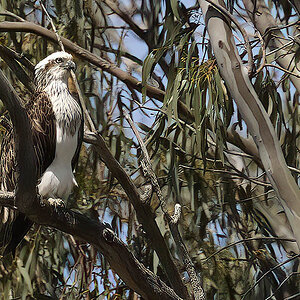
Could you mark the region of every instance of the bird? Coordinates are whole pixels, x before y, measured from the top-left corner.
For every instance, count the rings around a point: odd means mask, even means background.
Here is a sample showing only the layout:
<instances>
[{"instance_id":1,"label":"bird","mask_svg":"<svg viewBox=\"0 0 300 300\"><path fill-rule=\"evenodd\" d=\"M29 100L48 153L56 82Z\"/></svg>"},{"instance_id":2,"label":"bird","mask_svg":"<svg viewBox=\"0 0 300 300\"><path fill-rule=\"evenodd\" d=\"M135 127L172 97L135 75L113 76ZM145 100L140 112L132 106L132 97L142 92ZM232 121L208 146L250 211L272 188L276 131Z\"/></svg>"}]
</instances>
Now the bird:
<instances>
[{"instance_id":1,"label":"bird","mask_svg":"<svg viewBox=\"0 0 300 300\"><path fill-rule=\"evenodd\" d=\"M77 184L73 172L78 160L83 137L83 113L76 88L71 74L76 68L72 55L66 52L60 51L53 53L42 60L36 65L34 74L35 90L32 97L24 106L31 126L38 182L37 183L37 191L43 200L56 207L65 204L73 188ZM0 253L4 256L9 253L13 253L33 224L24 214L10 208L2 207L0 211ZM13 126L8 118L4 117L2 121L2 127L6 130L1 142L0 187L2 191L14 191L16 187L17 175L17 167Z\"/></svg>"}]
</instances>

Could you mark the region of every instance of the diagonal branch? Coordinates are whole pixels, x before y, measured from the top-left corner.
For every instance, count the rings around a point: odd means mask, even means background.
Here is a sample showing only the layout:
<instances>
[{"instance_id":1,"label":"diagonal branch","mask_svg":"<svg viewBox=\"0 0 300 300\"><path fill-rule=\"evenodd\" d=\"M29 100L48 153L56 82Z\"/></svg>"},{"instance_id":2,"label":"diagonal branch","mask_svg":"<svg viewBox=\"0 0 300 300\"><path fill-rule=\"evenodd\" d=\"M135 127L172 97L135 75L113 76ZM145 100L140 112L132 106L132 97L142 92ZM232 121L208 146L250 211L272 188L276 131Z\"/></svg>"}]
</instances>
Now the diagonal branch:
<instances>
[{"instance_id":1,"label":"diagonal branch","mask_svg":"<svg viewBox=\"0 0 300 300\"><path fill-rule=\"evenodd\" d=\"M9 205L10 200L13 207L14 199L18 210L25 214L33 221L39 224L50 226L65 232L76 236L96 246L107 259L112 267L124 281L130 287L146 299L182 299L154 274L143 266L134 256L123 242L114 234L109 227L102 223L90 219L80 214L64 208L56 208L46 205L41 205L36 194L36 178L34 152L30 125L25 111L21 104L21 101L0 69L0 98L6 106L10 114L14 127L18 152L17 155L19 179L18 179L16 192L14 198L14 193L0 193L0 204Z\"/></svg>"},{"instance_id":2,"label":"diagonal branch","mask_svg":"<svg viewBox=\"0 0 300 300\"><path fill-rule=\"evenodd\" d=\"M84 60L88 61L94 65L111 74L119 79L132 88L142 92L142 86L141 81L130 75L125 71L119 68L114 64L100 57L77 45L69 40L65 38L61 37L61 40L66 49L73 53L77 56ZM54 32L28 21L22 22L9 22L5 21L0 23L0 32L30 32L44 37L52 42L57 43L57 38ZM152 86L147 85L147 95L156 99L162 101L165 93L161 90Z\"/></svg>"},{"instance_id":3,"label":"diagonal branch","mask_svg":"<svg viewBox=\"0 0 300 300\"><path fill-rule=\"evenodd\" d=\"M188 299L188 294L186 288L182 282L180 274L177 269L169 251L157 225L155 221L155 217L148 204L141 200L141 196L136 186L123 168L111 153L106 144L102 136L96 132L85 132L84 141L93 145L94 145L96 151L104 162L115 178L119 181L135 209L139 222L142 224L145 231L149 237L152 243L152 245L157 254L170 282L176 293L185 298L183 299Z\"/></svg>"},{"instance_id":4,"label":"diagonal branch","mask_svg":"<svg viewBox=\"0 0 300 300\"><path fill-rule=\"evenodd\" d=\"M133 131L137 138L141 148L143 157L141 163L143 171L146 176L150 178L153 187L158 197L163 212L167 220L180 257L189 276L193 292L193 298L196 300L205 300L205 295L193 263L185 246L179 231L178 226L178 221L180 217L181 208L180 204L176 203L175 208L174 215L171 217L167 211L165 201L155 173L154 172L149 155L143 140L140 135L134 123L131 119L129 115L125 112L125 117L130 125Z\"/></svg>"},{"instance_id":5,"label":"diagonal branch","mask_svg":"<svg viewBox=\"0 0 300 300\"><path fill-rule=\"evenodd\" d=\"M60 207L56 207L45 205L39 205L32 208L30 219L38 224L52 227L77 237L95 246L106 258L112 267L130 288L137 292L146 299L153 299L180 300L181 298L176 295L174 291L170 288L142 264L135 257L121 239L105 224L99 221L93 220L79 213ZM0 205L12 207L14 193L6 193L0 192Z\"/></svg>"},{"instance_id":6,"label":"diagonal branch","mask_svg":"<svg viewBox=\"0 0 300 300\"><path fill-rule=\"evenodd\" d=\"M123 82L130 88L134 89L140 92L142 92L143 87L141 81L119 68L114 64L102 58L79 46L69 40L65 38L61 37L61 40L66 49L74 54L78 57L98 67L116 77ZM51 42L57 43L57 38L55 33L45 28L28 21L22 22L6 22L0 22L0 32L29 32L34 33L47 39L53 41ZM158 88L154 87L150 85L146 85L146 94L150 97L158 100L163 103L165 92ZM193 117L189 110L186 106L182 101L178 101L178 113L190 121Z\"/></svg>"}]
</instances>

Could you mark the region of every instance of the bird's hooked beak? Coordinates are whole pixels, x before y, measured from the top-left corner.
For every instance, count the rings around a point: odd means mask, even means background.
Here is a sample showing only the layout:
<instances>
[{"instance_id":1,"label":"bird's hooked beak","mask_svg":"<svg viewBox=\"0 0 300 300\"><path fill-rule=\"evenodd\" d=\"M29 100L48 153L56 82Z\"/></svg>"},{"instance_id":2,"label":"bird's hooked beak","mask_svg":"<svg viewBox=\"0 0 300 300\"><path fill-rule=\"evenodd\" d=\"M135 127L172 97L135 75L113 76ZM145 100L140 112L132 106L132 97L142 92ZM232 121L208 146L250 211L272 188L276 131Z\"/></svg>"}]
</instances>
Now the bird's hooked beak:
<instances>
[{"instance_id":1,"label":"bird's hooked beak","mask_svg":"<svg viewBox=\"0 0 300 300\"><path fill-rule=\"evenodd\" d=\"M75 71L76 69L76 65L73 61L69 60L63 65L64 68L68 70L72 70Z\"/></svg>"}]
</instances>

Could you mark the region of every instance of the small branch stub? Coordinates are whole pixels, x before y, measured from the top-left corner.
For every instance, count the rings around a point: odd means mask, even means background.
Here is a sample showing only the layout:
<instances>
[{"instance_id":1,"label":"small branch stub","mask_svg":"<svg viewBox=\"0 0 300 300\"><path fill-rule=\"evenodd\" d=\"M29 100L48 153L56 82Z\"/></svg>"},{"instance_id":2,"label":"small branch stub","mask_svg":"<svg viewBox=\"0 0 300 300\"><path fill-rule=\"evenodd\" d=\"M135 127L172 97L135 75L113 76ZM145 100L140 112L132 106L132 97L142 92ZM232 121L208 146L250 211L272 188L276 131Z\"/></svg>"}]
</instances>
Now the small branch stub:
<instances>
[{"instance_id":1,"label":"small branch stub","mask_svg":"<svg viewBox=\"0 0 300 300\"><path fill-rule=\"evenodd\" d=\"M172 217L171 216L172 222L173 224L177 224L180 218L181 214L181 205L178 203L176 203L174 209L174 213Z\"/></svg>"}]
</instances>

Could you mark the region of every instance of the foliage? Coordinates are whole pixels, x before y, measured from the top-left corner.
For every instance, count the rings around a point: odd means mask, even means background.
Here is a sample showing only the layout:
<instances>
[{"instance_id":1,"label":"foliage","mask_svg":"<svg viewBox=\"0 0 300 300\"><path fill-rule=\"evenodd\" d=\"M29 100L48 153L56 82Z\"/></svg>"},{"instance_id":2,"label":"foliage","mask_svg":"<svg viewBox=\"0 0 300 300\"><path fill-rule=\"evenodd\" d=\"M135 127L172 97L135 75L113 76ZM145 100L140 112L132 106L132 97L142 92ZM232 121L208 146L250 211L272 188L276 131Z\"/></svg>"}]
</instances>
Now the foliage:
<instances>
[{"instance_id":1,"label":"foliage","mask_svg":"<svg viewBox=\"0 0 300 300\"><path fill-rule=\"evenodd\" d=\"M149 182L143 175L140 165L141 150L124 117L124 112L128 112L138 125L150 155L153 168L158 178L168 210L172 213L175 203L180 203L183 209L180 221L180 230L185 244L198 272L202 277L207 299L238 299L250 289L244 299L272 299L282 299L293 294L297 289L297 259L293 260L287 265L277 266L293 254L290 245L279 240L261 239L279 236L270 219L276 217L280 210L260 162L241 142L245 138L251 142L247 129L221 77L202 23L193 22L198 19L198 5L188 8L176 1L118 1L81 1L43 1L52 17L60 35L65 37L93 53L111 61L117 66L138 78L143 88L141 94L109 73L75 57L78 79L89 112L97 129L101 132L113 154L132 177L141 191ZM35 225L17 251L15 258L4 258L0 266L0 293L4 298L44 299L135 299L134 292L127 287L93 246L61 232ZM73 194L68 205L95 219L105 220L129 246L136 257L163 279L167 280L151 244L140 226L125 193L91 146L84 144L76 174L79 187ZM276 130L288 165L293 168L296 181L299 173L299 95L285 74L275 69L265 68L251 80ZM5 32L0 35L1 45L23 54L33 65L59 47L32 33ZM3 1L0 6L1 13L6 9L27 20L48 27L49 22L37 1ZM178 259L178 249L171 236L157 199L153 194L151 206L162 233L174 257ZM275 9L282 25L296 18L294 9L288 1L269 1L270 12ZM25 102L31 93L2 59L0 66ZM147 83L165 91L163 101L147 97L146 92ZM262 55L257 38L253 37L251 41L257 67L261 64ZM240 23L244 22L241 14L245 13L242 1L230 2ZM296 24L286 28L286 38L292 38ZM300 53L296 41L289 50L296 54ZM23 67L32 79L32 69ZM1 21L15 18L0 15ZM236 42L242 37L236 32ZM178 261L180 269L184 269L183 263ZM266 277L262 275L274 268ZM275 216L266 212L276 211ZM239 47L242 57L244 49ZM226 246L223 251L215 252Z\"/></svg>"}]
</instances>

